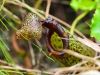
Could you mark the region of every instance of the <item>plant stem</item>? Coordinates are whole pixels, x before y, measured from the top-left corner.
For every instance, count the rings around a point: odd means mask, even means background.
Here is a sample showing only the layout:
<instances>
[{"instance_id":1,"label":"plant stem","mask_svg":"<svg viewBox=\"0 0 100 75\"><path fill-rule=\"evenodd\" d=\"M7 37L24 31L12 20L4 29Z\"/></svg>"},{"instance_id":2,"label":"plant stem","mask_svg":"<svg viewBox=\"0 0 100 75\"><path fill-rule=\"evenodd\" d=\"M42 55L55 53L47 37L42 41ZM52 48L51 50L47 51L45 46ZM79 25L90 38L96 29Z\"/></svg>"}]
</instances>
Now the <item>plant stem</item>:
<instances>
[{"instance_id":1,"label":"plant stem","mask_svg":"<svg viewBox=\"0 0 100 75\"><path fill-rule=\"evenodd\" d=\"M24 4L26 8L33 12L37 14L40 18L45 19L45 17L40 14L35 10L26 4Z\"/></svg>"},{"instance_id":2,"label":"plant stem","mask_svg":"<svg viewBox=\"0 0 100 75\"><path fill-rule=\"evenodd\" d=\"M85 11L81 14L73 21L72 26L70 30L70 36L72 36L74 32L75 27L79 20L81 20L85 15L86 17L86 14L90 11Z\"/></svg>"},{"instance_id":3,"label":"plant stem","mask_svg":"<svg viewBox=\"0 0 100 75\"><path fill-rule=\"evenodd\" d=\"M6 0L3 0L3 2L1 6L0 7L0 11L1 11L3 7Z\"/></svg>"},{"instance_id":4,"label":"plant stem","mask_svg":"<svg viewBox=\"0 0 100 75\"><path fill-rule=\"evenodd\" d=\"M25 3L22 2L18 0L15 0L11 1L7 1L10 2L16 5L20 5L22 7L26 8L32 12L36 14L42 19L43 19L44 21L45 17L36 11L36 10Z\"/></svg>"},{"instance_id":5,"label":"plant stem","mask_svg":"<svg viewBox=\"0 0 100 75\"><path fill-rule=\"evenodd\" d=\"M23 4L24 8L25 6L26 8L34 13L36 13L40 18L45 19L45 17L39 13L31 7L28 5L19 1L20 0L16 1L18 0L15 1L21 4Z\"/></svg>"}]
</instances>

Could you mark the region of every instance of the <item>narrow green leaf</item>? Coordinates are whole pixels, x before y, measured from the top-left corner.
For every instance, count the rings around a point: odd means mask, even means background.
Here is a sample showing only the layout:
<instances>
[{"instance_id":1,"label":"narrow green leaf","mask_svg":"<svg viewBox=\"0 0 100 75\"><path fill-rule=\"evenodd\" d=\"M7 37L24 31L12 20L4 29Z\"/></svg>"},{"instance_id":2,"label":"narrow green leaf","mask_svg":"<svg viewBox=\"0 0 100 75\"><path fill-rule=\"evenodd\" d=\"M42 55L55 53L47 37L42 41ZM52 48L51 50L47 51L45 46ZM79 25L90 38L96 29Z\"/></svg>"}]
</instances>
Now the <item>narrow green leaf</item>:
<instances>
[{"instance_id":1,"label":"narrow green leaf","mask_svg":"<svg viewBox=\"0 0 100 75\"><path fill-rule=\"evenodd\" d=\"M11 50L9 48L5 43L1 37L0 40L7 50Z\"/></svg>"},{"instance_id":2,"label":"narrow green leaf","mask_svg":"<svg viewBox=\"0 0 100 75\"><path fill-rule=\"evenodd\" d=\"M2 20L0 18L0 21L2 24L6 29L7 30L9 30Z\"/></svg>"},{"instance_id":3,"label":"narrow green leaf","mask_svg":"<svg viewBox=\"0 0 100 75\"><path fill-rule=\"evenodd\" d=\"M94 16L92 19L91 30L90 29L91 33L91 35L90 33L91 37L94 37L98 40L100 40L100 8L99 8L97 9L96 10Z\"/></svg>"},{"instance_id":4,"label":"narrow green leaf","mask_svg":"<svg viewBox=\"0 0 100 75\"><path fill-rule=\"evenodd\" d=\"M4 55L6 59L11 65L12 67L13 65L13 67L16 71L17 72L21 74L19 75L23 75L24 74L20 72L16 69L15 64L12 58L9 53L6 49L2 42L0 42L0 48L2 51L2 52Z\"/></svg>"},{"instance_id":5,"label":"narrow green leaf","mask_svg":"<svg viewBox=\"0 0 100 75\"><path fill-rule=\"evenodd\" d=\"M3 17L1 13L0 15L8 24L10 26L14 29L17 30L14 26L14 25L11 21L5 20L7 19Z\"/></svg>"},{"instance_id":6,"label":"narrow green leaf","mask_svg":"<svg viewBox=\"0 0 100 75\"><path fill-rule=\"evenodd\" d=\"M7 71L2 68L0 68L0 75L10 75Z\"/></svg>"},{"instance_id":7,"label":"narrow green leaf","mask_svg":"<svg viewBox=\"0 0 100 75\"><path fill-rule=\"evenodd\" d=\"M4 5L6 0L3 0L2 5L0 5L0 11L1 11Z\"/></svg>"},{"instance_id":8,"label":"narrow green leaf","mask_svg":"<svg viewBox=\"0 0 100 75\"><path fill-rule=\"evenodd\" d=\"M0 28L0 31L7 37L6 33L4 32L2 28Z\"/></svg>"}]
</instances>

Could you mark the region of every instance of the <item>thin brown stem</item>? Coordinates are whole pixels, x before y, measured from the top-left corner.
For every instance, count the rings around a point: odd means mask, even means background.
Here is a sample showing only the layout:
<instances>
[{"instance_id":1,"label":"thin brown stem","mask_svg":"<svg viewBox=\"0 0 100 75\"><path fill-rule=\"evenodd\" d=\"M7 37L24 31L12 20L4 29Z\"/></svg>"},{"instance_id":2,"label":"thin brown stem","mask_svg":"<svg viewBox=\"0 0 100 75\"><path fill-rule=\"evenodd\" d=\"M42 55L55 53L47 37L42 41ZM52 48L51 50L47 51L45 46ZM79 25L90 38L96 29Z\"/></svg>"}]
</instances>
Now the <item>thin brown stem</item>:
<instances>
[{"instance_id":1,"label":"thin brown stem","mask_svg":"<svg viewBox=\"0 0 100 75\"><path fill-rule=\"evenodd\" d=\"M70 71L81 71L94 70L100 70L100 67L92 67L94 68L88 67L79 67L75 68L58 68L58 71L53 75L59 75L64 72L66 72L66 73Z\"/></svg>"},{"instance_id":2,"label":"thin brown stem","mask_svg":"<svg viewBox=\"0 0 100 75\"><path fill-rule=\"evenodd\" d=\"M47 18L49 13L51 2L51 0L47 0L47 4L46 11L46 18Z\"/></svg>"}]
</instances>

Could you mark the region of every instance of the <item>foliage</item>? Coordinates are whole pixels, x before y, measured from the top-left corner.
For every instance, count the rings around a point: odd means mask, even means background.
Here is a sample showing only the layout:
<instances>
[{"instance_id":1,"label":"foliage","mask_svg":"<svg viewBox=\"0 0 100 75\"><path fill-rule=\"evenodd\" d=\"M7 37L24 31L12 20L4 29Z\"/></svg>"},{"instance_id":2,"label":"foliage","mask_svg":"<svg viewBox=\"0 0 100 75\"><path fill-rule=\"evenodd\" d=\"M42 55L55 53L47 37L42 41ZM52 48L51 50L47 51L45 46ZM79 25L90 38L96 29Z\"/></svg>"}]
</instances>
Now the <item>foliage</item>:
<instances>
[{"instance_id":1,"label":"foliage","mask_svg":"<svg viewBox=\"0 0 100 75\"><path fill-rule=\"evenodd\" d=\"M96 39L100 41L100 8L97 8L95 12L94 17L92 18L91 31L91 36L96 38Z\"/></svg>"},{"instance_id":2,"label":"foliage","mask_svg":"<svg viewBox=\"0 0 100 75\"><path fill-rule=\"evenodd\" d=\"M99 3L100 5L100 0L72 0L70 4L71 7L76 11L80 10L78 9L85 11L83 12L88 11L90 11L94 9L96 9L94 16L92 19L92 23L90 27L90 28L91 34L90 32L91 37L94 37L98 40L100 40L100 34L99 36L100 32L100 23L99 25L100 17L99 19L100 15L100 10L99 5L100 7ZM72 25L73 26L75 26L77 24L74 25L74 21ZM83 18L85 16L84 14ZM77 19L76 17L76 19L75 22ZM98 8L97 9L97 7L98 7ZM82 18L78 17L81 18L79 20ZM73 28L73 27L72 26L72 28Z\"/></svg>"},{"instance_id":3,"label":"foliage","mask_svg":"<svg viewBox=\"0 0 100 75\"><path fill-rule=\"evenodd\" d=\"M78 9L86 11L87 10L91 11L91 10L95 9L95 8L97 4L96 0L72 0L70 4L71 7L76 11L80 10Z\"/></svg>"}]
</instances>

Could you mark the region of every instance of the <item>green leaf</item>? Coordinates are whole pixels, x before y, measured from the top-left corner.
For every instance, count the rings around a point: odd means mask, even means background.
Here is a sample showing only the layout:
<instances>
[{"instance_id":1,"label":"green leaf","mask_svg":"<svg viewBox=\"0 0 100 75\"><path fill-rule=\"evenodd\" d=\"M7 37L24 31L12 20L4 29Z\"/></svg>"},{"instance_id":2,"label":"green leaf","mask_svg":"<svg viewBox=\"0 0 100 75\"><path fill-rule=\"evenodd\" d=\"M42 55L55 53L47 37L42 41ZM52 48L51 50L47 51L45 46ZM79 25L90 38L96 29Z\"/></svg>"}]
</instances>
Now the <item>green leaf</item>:
<instances>
[{"instance_id":1,"label":"green leaf","mask_svg":"<svg viewBox=\"0 0 100 75\"><path fill-rule=\"evenodd\" d=\"M99 8L97 9L96 10L94 16L92 19L91 30L90 29L91 33L91 35L90 33L91 37L94 37L98 40L100 40L100 8Z\"/></svg>"},{"instance_id":2,"label":"green leaf","mask_svg":"<svg viewBox=\"0 0 100 75\"><path fill-rule=\"evenodd\" d=\"M88 11L95 9L97 4L98 3L94 0L95 1L91 0L71 0L70 6L76 11L80 10L79 9L87 11L85 10L90 10Z\"/></svg>"},{"instance_id":3,"label":"green leaf","mask_svg":"<svg viewBox=\"0 0 100 75\"><path fill-rule=\"evenodd\" d=\"M8 28L0 18L0 23L7 29L5 30L10 30Z\"/></svg>"}]
</instances>

